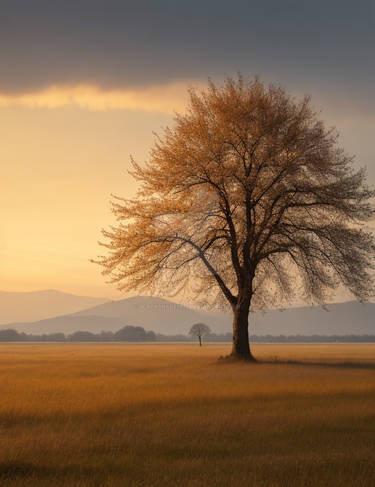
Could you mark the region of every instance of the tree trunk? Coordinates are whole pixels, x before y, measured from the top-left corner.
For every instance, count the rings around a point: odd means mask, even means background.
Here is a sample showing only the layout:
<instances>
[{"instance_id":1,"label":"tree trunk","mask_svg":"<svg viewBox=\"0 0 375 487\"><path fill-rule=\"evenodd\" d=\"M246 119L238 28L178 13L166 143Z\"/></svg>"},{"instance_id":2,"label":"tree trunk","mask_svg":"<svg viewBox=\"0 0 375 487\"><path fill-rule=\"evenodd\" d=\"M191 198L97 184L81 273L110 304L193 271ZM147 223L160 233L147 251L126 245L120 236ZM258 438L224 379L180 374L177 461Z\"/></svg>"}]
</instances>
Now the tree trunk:
<instances>
[{"instance_id":1,"label":"tree trunk","mask_svg":"<svg viewBox=\"0 0 375 487\"><path fill-rule=\"evenodd\" d=\"M198 334L199 341L199 345L202 346L201 340L201 336L199 335Z\"/></svg>"},{"instance_id":2,"label":"tree trunk","mask_svg":"<svg viewBox=\"0 0 375 487\"><path fill-rule=\"evenodd\" d=\"M250 298L248 298L243 300L239 299L237 304L234 308L233 331L233 342L232 346L231 357L240 360L255 362L256 360L250 351L248 327L248 319L250 304Z\"/></svg>"}]
</instances>

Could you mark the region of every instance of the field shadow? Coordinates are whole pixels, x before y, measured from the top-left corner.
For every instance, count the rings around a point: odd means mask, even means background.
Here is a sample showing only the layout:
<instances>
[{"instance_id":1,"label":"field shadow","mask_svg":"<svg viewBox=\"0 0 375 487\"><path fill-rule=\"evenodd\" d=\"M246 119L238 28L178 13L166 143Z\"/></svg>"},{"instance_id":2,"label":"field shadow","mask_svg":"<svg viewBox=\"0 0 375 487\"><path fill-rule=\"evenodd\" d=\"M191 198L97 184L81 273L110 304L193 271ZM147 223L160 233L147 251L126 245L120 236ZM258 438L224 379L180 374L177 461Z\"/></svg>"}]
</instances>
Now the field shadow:
<instances>
[{"instance_id":1,"label":"field shadow","mask_svg":"<svg viewBox=\"0 0 375 487\"><path fill-rule=\"evenodd\" d=\"M273 360L260 360L256 363L260 364L283 365L311 366L315 367L334 368L357 369L364 369L375 370L375 363L363 362L333 362L323 361L318 362L310 361L288 360L277 359Z\"/></svg>"}]
</instances>

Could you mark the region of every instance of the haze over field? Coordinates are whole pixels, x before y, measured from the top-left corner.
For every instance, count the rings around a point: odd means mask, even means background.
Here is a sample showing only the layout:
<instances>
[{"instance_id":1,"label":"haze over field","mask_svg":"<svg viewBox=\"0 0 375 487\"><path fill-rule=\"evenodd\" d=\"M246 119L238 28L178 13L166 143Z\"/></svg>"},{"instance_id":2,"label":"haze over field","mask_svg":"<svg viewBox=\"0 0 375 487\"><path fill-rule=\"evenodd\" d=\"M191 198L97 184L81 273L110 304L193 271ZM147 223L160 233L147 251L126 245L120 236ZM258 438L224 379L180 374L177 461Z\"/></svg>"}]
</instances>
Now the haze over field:
<instances>
[{"instance_id":1,"label":"haze over field","mask_svg":"<svg viewBox=\"0 0 375 487\"><path fill-rule=\"evenodd\" d=\"M107 301L107 299L84 296L79 296L54 290L41 290L43 291L25 292L12 292L0 291L0 325L11 322L18 321L34 321L71 313L96 305L101 304Z\"/></svg>"}]
</instances>

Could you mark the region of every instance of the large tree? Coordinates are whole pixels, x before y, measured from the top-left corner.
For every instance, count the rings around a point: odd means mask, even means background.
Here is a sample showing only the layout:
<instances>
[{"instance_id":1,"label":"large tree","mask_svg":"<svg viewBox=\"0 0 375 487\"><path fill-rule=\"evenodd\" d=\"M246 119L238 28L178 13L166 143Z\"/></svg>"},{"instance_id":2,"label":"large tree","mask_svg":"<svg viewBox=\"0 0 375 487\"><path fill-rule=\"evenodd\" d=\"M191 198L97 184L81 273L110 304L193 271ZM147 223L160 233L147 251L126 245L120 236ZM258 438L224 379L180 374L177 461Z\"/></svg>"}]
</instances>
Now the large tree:
<instances>
[{"instance_id":1,"label":"large tree","mask_svg":"<svg viewBox=\"0 0 375 487\"><path fill-rule=\"evenodd\" d=\"M109 253L96 260L104 267L103 271L123 290L148 289L155 293L176 293L188 288L188 295L205 296L212 304L225 302L233 312L233 357L254 361L249 345L248 320L249 311L277 304L298 294L312 304L323 304L327 299L330 291L339 286L346 288L359 300L366 300L373 291L372 279L374 243L372 233L363 225L375 215L371 200L375 194L366 184L364 170L354 170L353 161L337 145L337 135L333 129L327 129L311 107L309 97L298 100L289 95L280 86L266 86L257 79L250 81L240 78L228 79L219 87L210 81L206 90L190 90L190 101L186 112L175 117L173 126L157 137L148 162L142 165L133 162L133 175L140 185L137 197L133 199L114 198L113 209L119 223L108 231L103 231Z\"/></svg>"}]
</instances>

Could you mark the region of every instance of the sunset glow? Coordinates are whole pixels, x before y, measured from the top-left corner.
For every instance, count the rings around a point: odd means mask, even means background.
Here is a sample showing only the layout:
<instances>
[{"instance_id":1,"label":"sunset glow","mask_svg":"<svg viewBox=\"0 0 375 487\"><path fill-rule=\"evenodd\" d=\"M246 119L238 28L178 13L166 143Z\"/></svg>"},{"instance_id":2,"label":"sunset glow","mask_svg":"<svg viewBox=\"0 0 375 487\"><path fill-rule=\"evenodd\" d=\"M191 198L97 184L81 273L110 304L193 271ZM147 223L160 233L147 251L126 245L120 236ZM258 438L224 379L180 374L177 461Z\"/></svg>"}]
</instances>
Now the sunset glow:
<instances>
[{"instance_id":1,"label":"sunset glow","mask_svg":"<svg viewBox=\"0 0 375 487\"><path fill-rule=\"evenodd\" d=\"M0 77L0 216L0 289L17 291L53 288L74 292L115 297L120 296L114 286L107 285L98 268L88 261L102 251L97 244L101 230L115 223L109 204L111 192L129 198L137 192L137 183L128 176L130 155L141 163L147 159L156 134L173 123L173 113L185 111L189 86L203 87L209 77L218 82L240 71L246 76L260 75L265 82L281 83L297 96L311 93L313 106L322 111L322 118L327 124L336 126L340 136L340 145L350 154L355 155L358 166L367 166L370 184L375 181L373 134L375 119L373 105L372 60L371 24L372 8L369 3L360 10L340 4L340 10L321 4L281 10L278 4L261 7L244 2L235 11L228 2L215 2L212 9L202 9L195 1L189 4L148 5L147 14L140 5L111 6L107 12L99 2L89 2L90 8L71 4L55 9L51 2L26 2L18 9L8 2L2 7L0 58L3 68ZM347 18L358 19L347 27Z\"/></svg>"},{"instance_id":2,"label":"sunset glow","mask_svg":"<svg viewBox=\"0 0 375 487\"><path fill-rule=\"evenodd\" d=\"M68 86L60 85L54 85L36 92L29 92L18 94L0 94L0 107L17 106L32 108L45 108L54 109L67 106L76 107L97 111L119 109L124 110L155 111L172 115L176 111L183 110L187 99L187 82L177 82L169 84L150 86L137 89L126 89L106 90L94 85L86 84Z\"/></svg>"}]
</instances>

